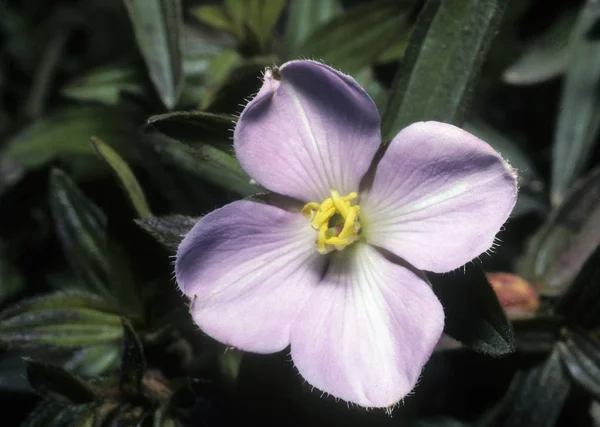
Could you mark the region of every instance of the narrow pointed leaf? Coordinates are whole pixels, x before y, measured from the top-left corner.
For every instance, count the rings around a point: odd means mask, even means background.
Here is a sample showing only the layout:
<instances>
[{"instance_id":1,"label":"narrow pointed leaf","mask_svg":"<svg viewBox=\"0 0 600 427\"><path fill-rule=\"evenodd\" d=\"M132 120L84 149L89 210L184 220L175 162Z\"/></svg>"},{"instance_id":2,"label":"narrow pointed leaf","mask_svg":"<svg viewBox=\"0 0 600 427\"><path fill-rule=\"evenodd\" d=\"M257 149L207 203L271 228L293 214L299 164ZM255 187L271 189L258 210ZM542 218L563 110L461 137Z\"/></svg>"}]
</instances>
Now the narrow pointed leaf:
<instances>
[{"instance_id":1,"label":"narrow pointed leaf","mask_svg":"<svg viewBox=\"0 0 600 427\"><path fill-rule=\"evenodd\" d=\"M557 205L563 201L565 194L584 167L596 142L600 125L600 99L599 92L600 70L600 39L592 35L592 31L597 25L600 15L600 4L594 0L588 0L579 15L569 43L569 66L564 83L559 111L558 123L555 132L553 150L552 183L551 195L553 203Z\"/></svg>"},{"instance_id":2,"label":"narrow pointed leaf","mask_svg":"<svg viewBox=\"0 0 600 427\"><path fill-rule=\"evenodd\" d=\"M93 70L83 76L69 82L62 88L61 93L65 96L72 99L83 101L94 101L109 105L117 105L119 101L121 93L124 92L135 94L144 94L144 87L142 77L138 71L130 66L121 65L113 66L115 65Z\"/></svg>"},{"instance_id":3,"label":"narrow pointed leaf","mask_svg":"<svg viewBox=\"0 0 600 427\"><path fill-rule=\"evenodd\" d=\"M146 362L142 345L138 336L129 322L124 318L122 319L123 331L123 335L119 386L121 390L131 393L142 395L142 382L143 376L146 370Z\"/></svg>"},{"instance_id":4,"label":"narrow pointed leaf","mask_svg":"<svg viewBox=\"0 0 600 427\"><path fill-rule=\"evenodd\" d=\"M508 397L502 418L503 422L496 424L501 427L552 427L556 425L556 421L564 404L570 389L570 383L562 365L559 352L555 349L546 360L515 377L508 393Z\"/></svg>"},{"instance_id":5,"label":"narrow pointed leaf","mask_svg":"<svg viewBox=\"0 0 600 427\"><path fill-rule=\"evenodd\" d=\"M199 219L180 215L172 215L163 217L151 217L139 220L135 220L136 224L155 238L155 239L169 250L174 253L186 234L189 232Z\"/></svg>"},{"instance_id":6,"label":"narrow pointed leaf","mask_svg":"<svg viewBox=\"0 0 600 427\"><path fill-rule=\"evenodd\" d=\"M342 9L339 0L289 0L289 8L285 36L285 48L288 54L288 58L292 59L292 53L319 27L330 20Z\"/></svg>"},{"instance_id":7,"label":"narrow pointed leaf","mask_svg":"<svg viewBox=\"0 0 600 427\"><path fill-rule=\"evenodd\" d=\"M513 352L515 347L513 330L493 289L487 280L485 275L478 267L471 265L464 270L459 270L445 274L429 274L428 276L432 283L434 291L442 303L446 317L444 332L450 336L477 351L495 356L500 356Z\"/></svg>"},{"instance_id":8,"label":"narrow pointed leaf","mask_svg":"<svg viewBox=\"0 0 600 427\"><path fill-rule=\"evenodd\" d=\"M115 150L98 138L93 137L91 140L92 144L98 153L112 169L119 179L139 217L144 218L152 216L144 193L138 181L126 162Z\"/></svg>"},{"instance_id":9,"label":"narrow pointed leaf","mask_svg":"<svg viewBox=\"0 0 600 427\"><path fill-rule=\"evenodd\" d=\"M286 3L286 0L237 0L240 1L248 2L248 14L246 19L246 23L253 33L259 42L260 46L264 47L271 36L273 32Z\"/></svg>"},{"instance_id":10,"label":"narrow pointed leaf","mask_svg":"<svg viewBox=\"0 0 600 427\"><path fill-rule=\"evenodd\" d=\"M190 12L193 16L201 22L216 29L225 31L233 35L241 38L241 34L237 34L237 28L235 24L224 8L220 6L206 5L208 6L201 6L193 8Z\"/></svg>"},{"instance_id":11,"label":"narrow pointed leaf","mask_svg":"<svg viewBox=\"0 0 600 427\"><path fill-rule=\"evenodd\" d=\"M71 162L75 166L84 159L91 159L96 167L101 165L88 141L91 136L95 135L104 138L123 150L126 158L133 158L133 152L128 148L129 134L129 127L120 110L112 107L78 107L58 112L37 121L9 139L0 152L0 193L20 180L28 170L38 168L58 158ZM88 161L85 165L87 174L92 163Z\"/></svg>"},{"instance_id":12,"label":"narrow pointed leaf","mask_svg":"<svg viewBox=\"0 0 600 427\"><path fill-rule=\"evenodd\" d=\"M569 55L568 42L575 19L575 13L566 12L561 14L554 24L526 47L523 53L503 74L503 80L509 84L518 85L528 85L541 83L563 74L569 68Z\"/></svg>"},{"instance_id":13,"label":"narrow pointed leaf","mask_svg":"<svg viewBox=\"0 0 600 427\"><path fill-rule=\"evenodd\" d=\"M585 333L572 332L567 340L558 344L558 348L560 352L563 363L573 381L584 389L593 396L596 400L600 400L600 341L595 337L583 335Z\"/></svg>"},{"instance_id":14,"label":"narrow pointed leaf","mask_svg":"<svg viewBox=\"0 0 600 427\"><path fill-rule=\"evenodd\" d=\"M251 179L243 170L234 156L209 144L198 145L193 148L157 132L153 132L154 136L146 139L160 155L163 161L195 175L225 189L232 191L243 196L248 196L258 191L259 187L252 183Z\"/></svg>"},{"instance_id":15,"label":"narrow pointed leaf","mask_svg":"<svg viewBox=\"0 0 600 427\"><path fill-rule=\"evenodd\" d=\"M184 81L183 72L182 46L183 42L183 14L180 0L123 0L128 11L136 37L139 49L146 63L150 77L165 106L170 110L176 105L182 90Z\"/></svg>"},{"instance_id":16,"label":"narrow pointed leaf","mask_svg":"<svg viewBox=\"0 0 600 427\"><path fill-rule=\"evenodd\" d=\"M26 300L0 313L0 343L17 348L48 346L68 348L75 348L93 344L113 342L121 338L122 332L119 315L115 313L114 307L99 297L89 294L78 292L59 292L52 294Z\"/></svg>"},{"instance_id":17,"label":"narrow pointed leaf","mask_svg":"<svg viewBox=\"0 0 600 427\"><path fill-rule=\"evenodd\" d=\"M554 296L563 294L576 276L586 261L600 243L600 167L592 171L567 194L564 203L550 216L531 241L522 265L521 275L529 280L538 290L543 295Z\"/></svg>"},{"instance_id":18,"label":"narrow pointed leaf","mask_svg":"<svg viewBox=\"0 0 600 427\"><path fill-rule=\"evenodd\" d=\"M82 279L89 289L102 295L110 295L109 289L110 265L107 255L106 220L104 213L83 194L66 174L59 170L53 170L50 181L50 204L63 249L73 269Z\"/></svg>"},{"instance_id":19,"label":"narrow pointed leaf","mask_svg":"<svg viewBox=\"0 0 600 427\"><path fill-rule=\"evenodd\" d=\"M30 360L26 360L26 375L29 382L33 389L41 394L61 402L77 404L93 402L97 396L88 384L62 368L41 363Z\"/></svg>"},{"instance_id":20,"label":"narrow pointed leaf","mask_svg":"<svg viewBox=\"0 0 600 427\"><path fill-rule=\"evenodd\" d=\"M507 2L503 0L461 0L451 1L427 0L421 11L402 62L394 79L391 96L383 117L382 127L384 140L393 138L401 129L414 122L425 120L436 120L461 126L463 121L472 88L491 41L496 32Z\"/></svg>"},{"instance_id":21,"label":"narrow pointed leaf","mask_svg":"<svg viewBox=\"0 0 600 427\"><path fill-rule=\"evenodd\" d=\"M411 0L377 0L356 6L335 17L326 24L320 27L293 53L293 57L305 57L318 59L347 73L354 73L371 64L382 52L386 50L391 42L406 34L406 29L409 25L409 18L417 3Z\"/></svg>"}]
</instances>

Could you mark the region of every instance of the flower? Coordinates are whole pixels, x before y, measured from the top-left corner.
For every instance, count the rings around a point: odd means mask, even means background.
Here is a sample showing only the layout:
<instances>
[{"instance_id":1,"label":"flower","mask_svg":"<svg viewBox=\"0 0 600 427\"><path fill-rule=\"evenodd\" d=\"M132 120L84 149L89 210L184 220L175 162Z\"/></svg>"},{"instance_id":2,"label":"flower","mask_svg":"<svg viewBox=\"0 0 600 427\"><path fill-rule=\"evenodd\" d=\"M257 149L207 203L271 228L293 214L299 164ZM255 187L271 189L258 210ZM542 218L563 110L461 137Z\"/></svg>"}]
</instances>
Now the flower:
<instances>
[{"instance_id":1,"label":"flower","mask_svg":"<svg viewBox=\"0 0 600 427\"><path fill-rule=\"evenodd\" d=\"M380 120L376 107L364 90L350 77L317 62L300 60L266 71L262 88L244 109L235 128L234 145L237 157L244 170L266 189L300 202L296 210L250 200L235 201L203 217L186 236L177 250L176 277L180 289L192 300L190 310L195 323L208 335L228 345L255 353L273 353L289 347L295 366L309 384L333 396L366 407L390 407L412 391L423 368L440 338L444 323L443 308L420 270L446 272L458 268L489 249L514 205L517 191L515 172L489 145L455 126L436 122L417 122L402 130L389 144L373 175L369 171L381 145Z\"/></svg>"}]
</instances>

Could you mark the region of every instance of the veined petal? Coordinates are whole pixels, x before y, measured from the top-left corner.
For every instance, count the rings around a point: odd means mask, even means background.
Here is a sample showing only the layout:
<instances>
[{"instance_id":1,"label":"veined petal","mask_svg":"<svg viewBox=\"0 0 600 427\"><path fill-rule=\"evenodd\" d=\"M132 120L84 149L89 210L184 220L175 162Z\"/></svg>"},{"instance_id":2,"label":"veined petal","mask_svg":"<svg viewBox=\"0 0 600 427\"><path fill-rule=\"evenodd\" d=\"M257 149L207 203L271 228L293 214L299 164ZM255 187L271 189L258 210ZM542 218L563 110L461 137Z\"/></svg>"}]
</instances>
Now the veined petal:
<instances>
[{"instance_id":1,"label":"veined petal","mask_svg":"<svg viewBox=\"0 0 600 427\"><path fill-rule=\"evenodd\" d=\"M372 247L365 244L357 244L334 256L325 277L313 293L291 328L291 354L296 367L309 384L335 397L367 407L388 407L399 401L414 388L422 369L435 347L443 330L444 314L440 303L427 283L409 270L390 261Z\"/></svg>"},{"instance_id":2,"label":"veined petal","mask_svg":"<svg viewBox=\"0 0 600 427\"><path fill-rule=\"evenodd\" d=\"M312 201L320 202L329 196L332 189L343 195L358 190L361 178L366 172L380 144L380 118L374 103L360 86L350 77L322 64L312 61L300 60L286 63L277 70L266 70L262 87L257 95L246 107L241 115L235 130L234 143L237 158L246 172L267 189L307 202Z\"/></svg>"},{"instance_id":3,"label":"veined petal","mask_svg":"<svg viewBox=\"0 0 600 427\"><path fill-rule=\"evenodd\" d=\"M446 272L458 268L492 247L496 235L514 207L517 195L516 174L500 155L487 144L469 133L452 125L436 122L420 122L409 126L401 131L390 144L377 169L372 187L361 199L361 216L364 234L369 243L386 249L403 258L418 268L435 272Z\"/></svg>"},{"instance_id":4,"label":"veined petal","mask_svg":"<svg viewBox=\"0 0 600 427\"><path fill-rule=\"evenodd\" d=\"M192 301L191 311L194 321L206 333L221 342L247 351L267 353L283 350L289 343L289 330L300 309L322 274L324 258L315 251L315 233L300 214L286 211L269 205L248 201L237 201L216 210L202 218L188 234L178 248L176 263L176 277L180 288Z\"/></svg>"}]
</instances>

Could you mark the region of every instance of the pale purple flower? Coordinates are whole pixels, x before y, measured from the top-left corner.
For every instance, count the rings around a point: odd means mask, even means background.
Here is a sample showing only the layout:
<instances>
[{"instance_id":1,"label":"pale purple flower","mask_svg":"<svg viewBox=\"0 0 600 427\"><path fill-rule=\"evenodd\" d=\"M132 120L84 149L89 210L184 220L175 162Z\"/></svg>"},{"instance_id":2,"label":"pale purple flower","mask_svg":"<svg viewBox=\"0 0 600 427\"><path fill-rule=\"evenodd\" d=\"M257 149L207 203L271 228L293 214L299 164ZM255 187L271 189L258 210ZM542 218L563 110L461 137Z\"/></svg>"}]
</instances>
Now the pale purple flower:
<instances>
[{"instance_id":1,"label":"pale purple flower","mask_svg":"<svg viewBox=\"0 0 600 427\"><path fill-rule=\"evenodd\" d=\"M517 189L515 172L489 145L457 127L437 122L421 122L408 126L391 141L375 172L371 186L362 190L361 183L381 145L380 118L372 100L352 78L314 61L291 61L276 69L266 71L262 88L243 110L235 129L234 142L237 158L247 173L268 190L299 200L301 209L289 210L251 200L235 201L203 217L183 240L177 252L176 277L181 290L191 299L191 313L196 324L208 335L228 345L256 353L279 352L289 346L294 364L309 384L333 396L366 407L390 407L411 391L441 335L444 323L444 309L419 270L446 272L456 269L491 248L496 235L515 204Z\"/></svg>"}]
</instances>

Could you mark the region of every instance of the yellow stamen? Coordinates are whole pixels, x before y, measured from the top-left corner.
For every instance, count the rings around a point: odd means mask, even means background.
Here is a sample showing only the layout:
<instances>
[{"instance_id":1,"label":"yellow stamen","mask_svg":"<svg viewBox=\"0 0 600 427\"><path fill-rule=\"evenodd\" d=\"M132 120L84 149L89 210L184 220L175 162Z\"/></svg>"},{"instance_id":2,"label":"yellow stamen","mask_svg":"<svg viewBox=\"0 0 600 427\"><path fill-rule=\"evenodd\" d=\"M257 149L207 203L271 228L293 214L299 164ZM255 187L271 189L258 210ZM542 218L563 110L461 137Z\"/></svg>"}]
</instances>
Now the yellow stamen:
<instances>
[{"instance_id":1,"label":"yellow stamen","mask_svg":"<svg viewBox=\"0 0 600 427\"><path fill-rule=\"evenodd\" d=\"M358 197L357 193L353 192L344 197L340 196L339 192L332 190L331 197L324 200L321 204L314 202L307 203L302 210L302 214L311 220L311 226L319 232L316 241L317 247L317 251L322 254L326 254L334 250L342 250L357 240L360 229L359 217L360 207L357 205L352 205L350 202ZM336 215L343 220L342 225L334 218Z\"/></svg>"}]
</instances>

